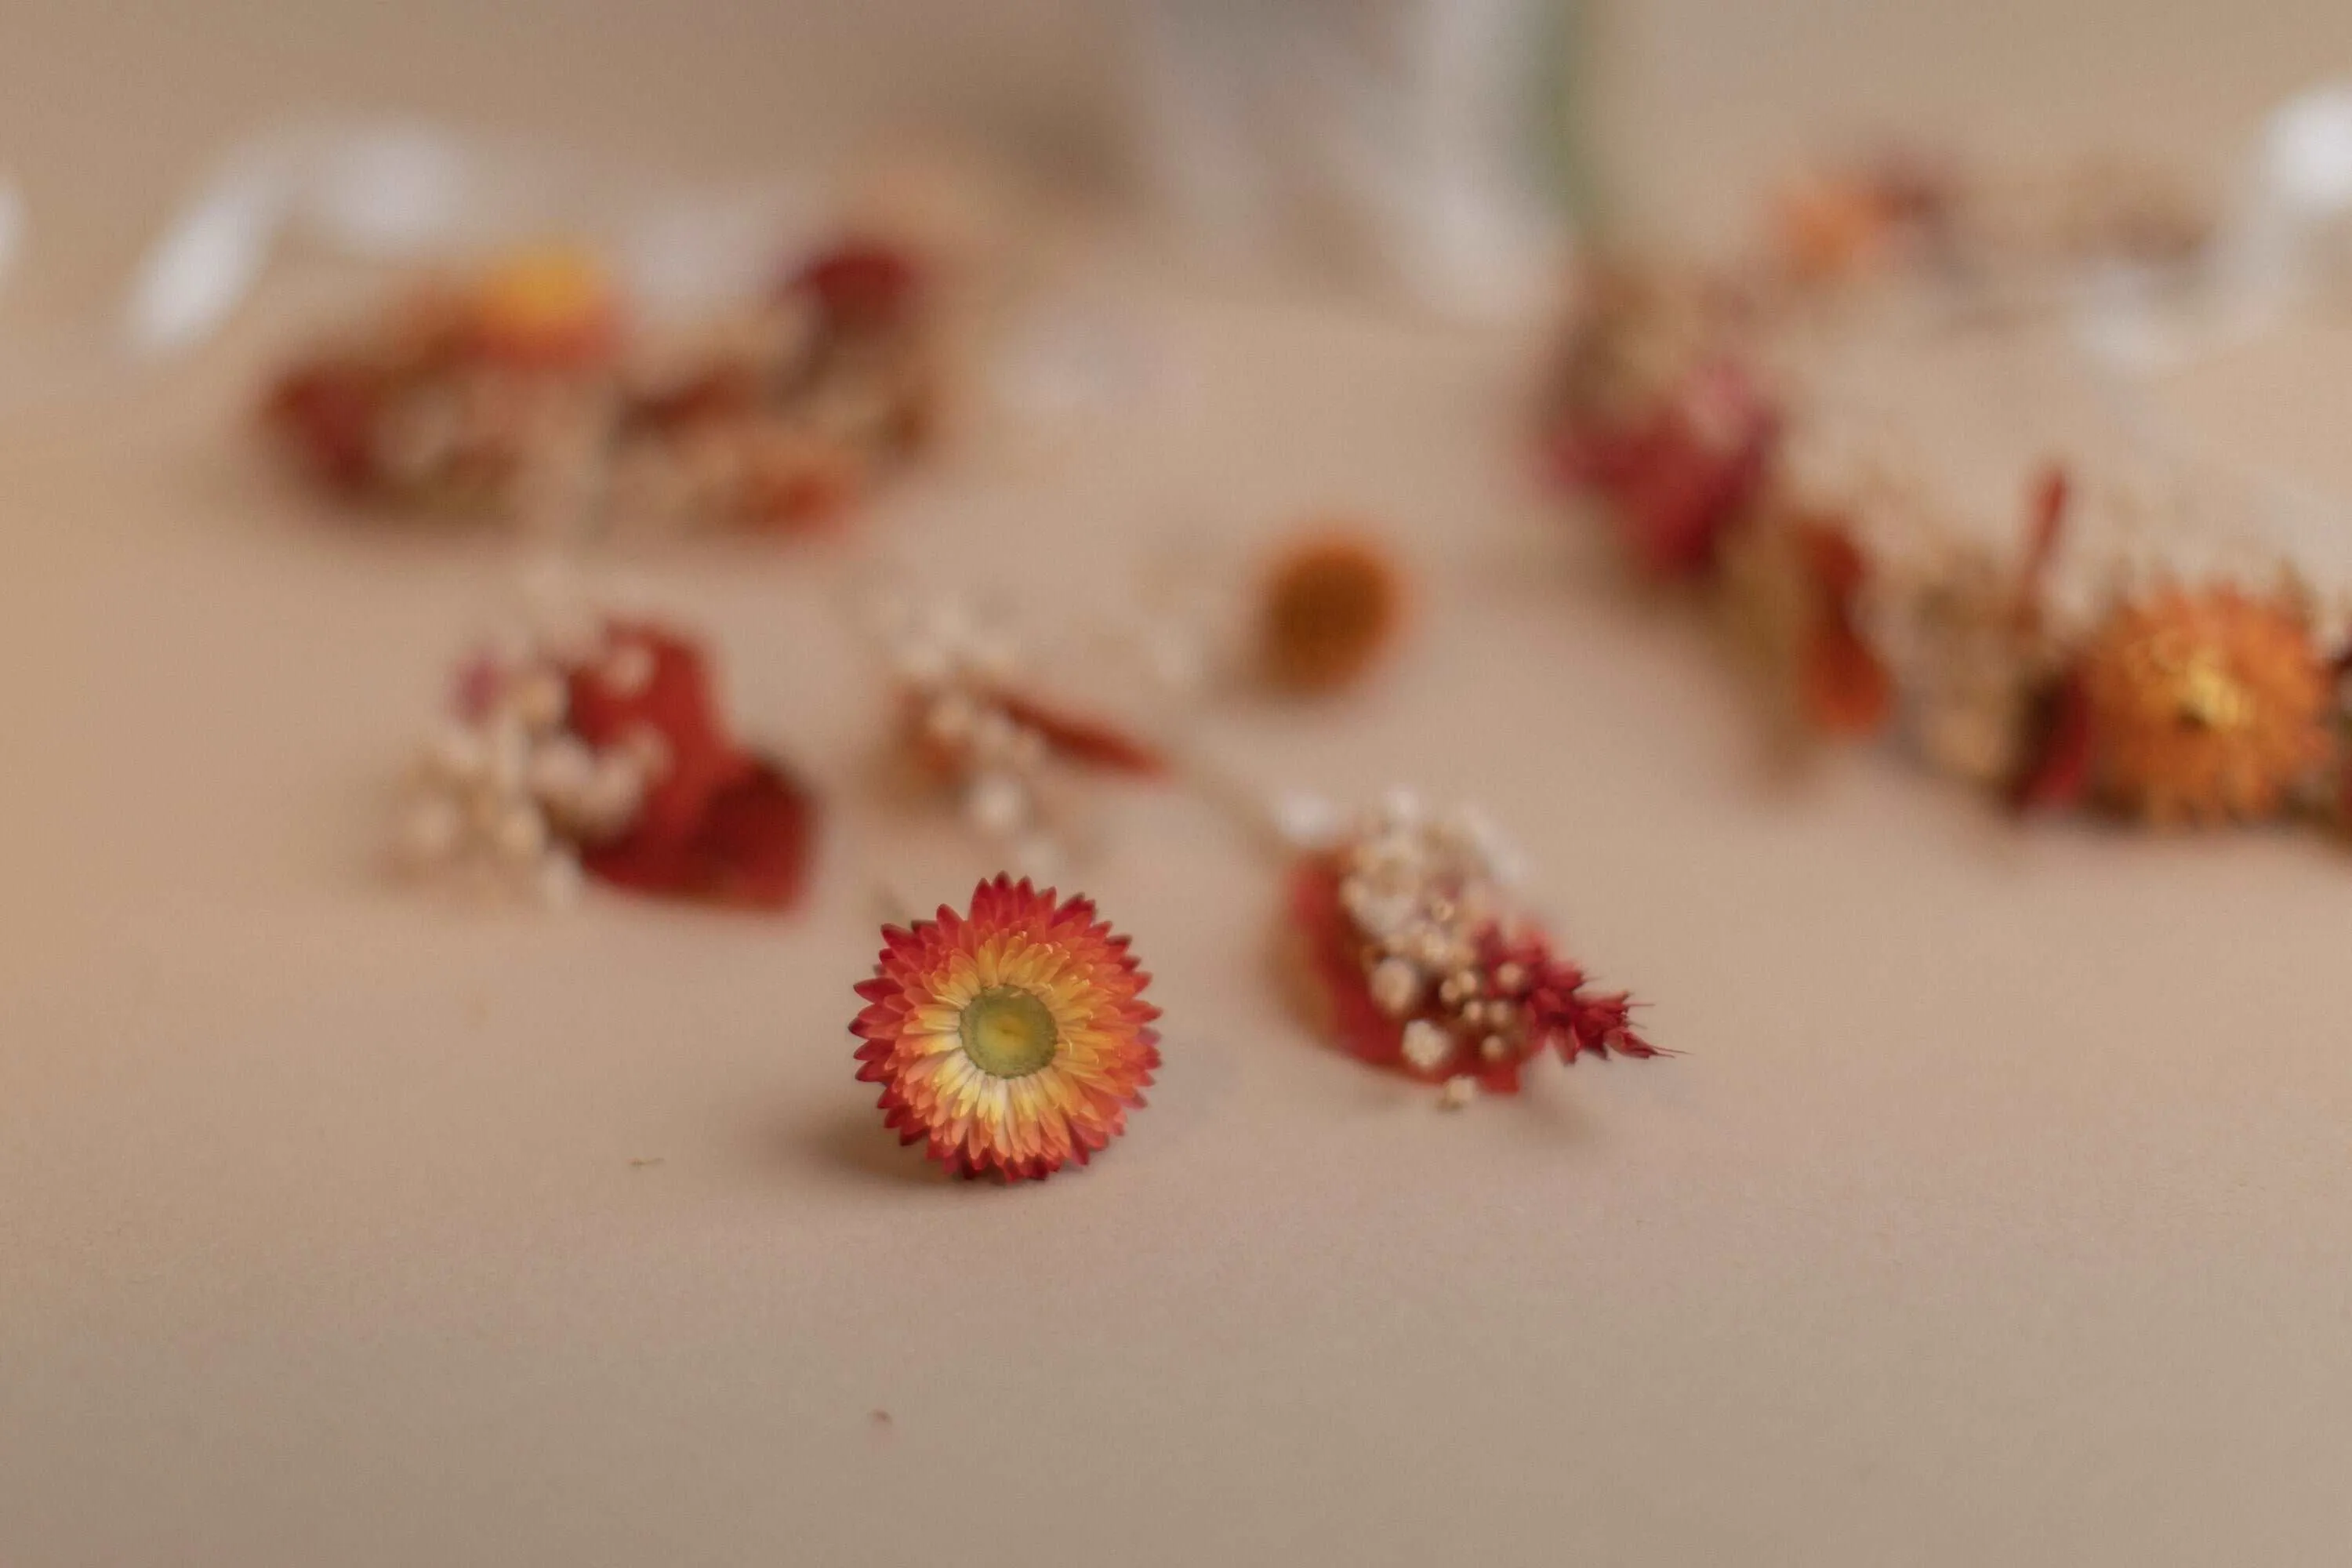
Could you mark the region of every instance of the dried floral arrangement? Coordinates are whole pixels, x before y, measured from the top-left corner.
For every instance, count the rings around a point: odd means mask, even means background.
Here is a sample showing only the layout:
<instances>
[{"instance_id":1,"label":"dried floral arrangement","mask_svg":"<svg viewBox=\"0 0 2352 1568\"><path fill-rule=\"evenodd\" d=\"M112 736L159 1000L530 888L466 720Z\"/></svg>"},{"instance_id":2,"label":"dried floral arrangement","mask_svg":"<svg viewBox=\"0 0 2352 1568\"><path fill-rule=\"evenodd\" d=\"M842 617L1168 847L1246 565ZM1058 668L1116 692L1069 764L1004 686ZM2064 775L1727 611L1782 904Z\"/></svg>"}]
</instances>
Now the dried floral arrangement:
<instances>
[{"instance_id":1,"label":"dried floral arrangement","mask_svg":"<svg viewBox=\"0 0 2352 1568\"><path fill-rule=\"evenodd\" d=\"M1894 464L1831 452L1808 422L1804 384L1775 351L1799 331L1836 332L1895 293L1932 296L1949 322L2042 308L2098 269L2131 268L2158 286L2202 239L2194 208L2147 182L2085 181L2038 209L2013 203L2002 216L1932 164L1895 161L1811 179L1780 201L1772 247L1762 260L1711 275L1608 262L1590 270L1541 419L1550 466L1612 531L1643 576L1697 587L1720 607L1778 710L1806 733L1844 739L1891 734L1933 768L1974 782L2023 809L2087 808L2156 826L2352 815L2352 755L2340 676L2352 660L2343 603L2330 603L2290 551L2258 551L2222 563L2149 549L2128 476L2094 487L2081 454L2057 453L2030 479L2007 527L1955 526L1956 507Z\"/></svg>"},{"instance_id":2,"label":"dried floral arrangement","mask_svg":"<svg viewBox=\"0 0 2352 1568\"><path fill-rule=\"evenodd\" d=\"M946 384L937 268L911 245L854 237L787 267L773 288L730 318L664 333L641 326L611 275L587 252L554 247L498 257L469 276L433 279L391 300L355 330L299 355L275 381L264 404L265 425L307 476L337 499L394 514L491 517L556 533L626 527L796 530L834 520L934 437Z\"/></svg>"},{"instance_id":3,"label":"dried floral arrangement","mask_svg":"<svg viewBox=\"0 0 2352 1568\"><path fill-rule=\"evenodd\" d=\"M1581 967L1559 954L1549 933L1521 909L1512 892L1517 859L1483 815L1466 808L1433 816L1410 792L1397 791L1351 820L1303 826L1293 831L1281 946L1286 967L1307 1013L1332 1043L1365 1062L1443 1086L1442 1105L1459 1109L1480 1093L1516 1094L1528 1064L1550 1051L1570 1064L1582 1055L1658 1056L1633 1025L1626 995L1593 991Z\"/></svg>"},{"instance_id":4,"label":"dried floral arrangement","mask_svg":"<svg viewBox=\"0 0 2352 1568\"><path fill-rule=\"evenodd\" d=\"M737 741L719 710L708 654L689 637L651 620L589 612L541 615L531 627L477 651L460 665L446 715L420 749L400 818L399 846L409 868L437 879L568 902L584 876L631 891L747 908L782 910L797 901L806 881L814 845L815 803L810 789L779 763Z\"/></svg>"}]
</instances>

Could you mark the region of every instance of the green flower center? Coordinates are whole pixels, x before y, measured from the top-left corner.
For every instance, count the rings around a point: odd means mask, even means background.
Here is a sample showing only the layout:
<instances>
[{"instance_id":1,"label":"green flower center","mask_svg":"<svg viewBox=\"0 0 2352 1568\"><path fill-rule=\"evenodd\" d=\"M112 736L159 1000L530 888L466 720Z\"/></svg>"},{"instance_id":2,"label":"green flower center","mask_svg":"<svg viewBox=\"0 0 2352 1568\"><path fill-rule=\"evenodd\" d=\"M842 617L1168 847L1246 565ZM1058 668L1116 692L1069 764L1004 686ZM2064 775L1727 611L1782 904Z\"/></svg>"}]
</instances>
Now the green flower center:
<instances>
[{"instance_id":1,"label":"green flower center","mask_svg":"<svg viewBox=\"0 0 2352 1568\"><path fill-rule=\"evenodd\" d=\"M1016 986L998 986L982 992L961 1009L959 1025L961 1044L969 1058L983 1071L1000 1079L1015 1079L1038 1071L1053 1062L1058 1044L1058 1033L1052 1013L1033 993Z\"/></svg>"}]
</instances>

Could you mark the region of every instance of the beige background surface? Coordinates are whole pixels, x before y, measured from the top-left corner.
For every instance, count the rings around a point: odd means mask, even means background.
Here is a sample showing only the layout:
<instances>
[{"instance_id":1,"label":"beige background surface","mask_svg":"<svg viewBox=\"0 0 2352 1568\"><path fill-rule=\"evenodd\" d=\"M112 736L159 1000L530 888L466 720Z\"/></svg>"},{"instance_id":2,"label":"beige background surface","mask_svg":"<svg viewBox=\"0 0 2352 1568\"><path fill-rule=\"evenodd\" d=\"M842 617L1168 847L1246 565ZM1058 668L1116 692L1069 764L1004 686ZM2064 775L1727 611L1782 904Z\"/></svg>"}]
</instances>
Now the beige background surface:
<instances>
[{"instance_id":1,"label":"beige background surface","mask_svg":"<svg viewBox=\"0 0 2352 1568\"><path fill-rule=\"evenodd\" d=\"M1427 1563L2284 1564L2341 1561L2352 1534L2352 1079L2344 855L2297 836L2158 842L2054 827L2021 835L1885 760L1842 759L1794 791L1761 779L1738 695L1688 626L1626 600L1529 489L1507 438L1528 349L1266 293L1200 294L1116 242L1075 256L1072 274L1165 359L1149 406L1058 459L982 450L896 494L870 521L951 575L1021 588L1044 616L1115 606L1156 540L1197 521L1238 544L1302 506L1355 505L1388 519L1427 570L1423 635L1382 690L1307 720L1243 708L1211 716L1201 742L1255 780L1354 795L1400 777L1482 799L1523 838L1566 932L1603 977L1639 988L1679 1060L1543 1074L1527 1100L1456 1116L1306 1041L1261 979L1269 869L1182 797L1132 796L1088 884L1157 972L1169 1064L1153 1105L1095 1169L1025 1191L943 1184L880 1134L842 1032L872 945L869 879L956 898L982 866L954 837L857 804L873 684L834 609L854 548L669 550L632 565L725 648L738 713L832 786L842 822L811 907L778 924L595 900L572 919L461 914L374 877L382 782L514 558L497 543L339 531L284 490L236 438L241 401L288 321L266 315L179 374L0 425L0 667L8 672L0 804L0 1564ZM829 153L868 117L927 109L1022 132L1087 125L1105 100L1078 7L708 5L670 19L543 6L87 8L14 3L0 10L0 146L68 232L40 289L94 297L200 151L285 104L421 105L724 168ZM1660 175L1652 201L1703 222L1810 119L1906 111L2010 148L2110 128L2194 159L2343 43L2340 7L1968 6L1658 5L1633 9L1612 130Z\"/></svg>"}]
</instances>

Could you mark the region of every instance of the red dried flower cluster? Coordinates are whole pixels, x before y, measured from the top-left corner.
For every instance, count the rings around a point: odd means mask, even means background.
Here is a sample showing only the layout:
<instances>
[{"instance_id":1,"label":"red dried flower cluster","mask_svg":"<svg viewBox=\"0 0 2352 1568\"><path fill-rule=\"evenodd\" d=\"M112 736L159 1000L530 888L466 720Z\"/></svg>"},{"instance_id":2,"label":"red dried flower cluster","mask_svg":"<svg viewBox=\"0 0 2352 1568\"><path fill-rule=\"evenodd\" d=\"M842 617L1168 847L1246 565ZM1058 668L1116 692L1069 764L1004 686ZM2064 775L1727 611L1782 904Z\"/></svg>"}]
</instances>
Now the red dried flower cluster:
<instances>
[{"instance_id":1,"label":"red dried flower cluster","mask_svg":"<svg viewBox=\"0 0 2352 1568\"><path fill-rule=\"evenodd\" d=\"M2163 825L2262 818L2298 810L2352 816L2352 782L2333 659L2318 640L2307 595L2294 587L2250 593L2228 583L2121 585L2087 622L2063 626L2050 611L2048 584L2074 497L2064 468L2053 466L2035 479L2014 555L1933 537L1901 559L1899 578L1864 541L1889 537L1868 496L1825 502L1804 493L1780 459L1778 404L1746 342L1757 321L1730 289L1676 288L1660 279L1601 274L1574 328L1547 439L1564 476L1599 506L1647 574L1709 588L1760 638L1760 662L1781 677L1789 706L1814 734L1857 739L1897 728L1935 763L2000 790L2020 808L2095 805Z\"/></svg>"},{"instance_id":2,"label":"red dried flower cluster","mask_svg":"<svg viewBox=\"0 0 2352 1568\"><path fill-rule=\"evenodd\" d=\"M1645 574L1663 582L1701 578L1713 568L1721 539L1752 502L1764 480L1779 428L1779 415L1749 374L1731 359L1717 359L1692 365L1643 405L1630 411L1578 395L1566 398L1558 411L1551 436L1553 461L1565 479L1604 499L1628 554Z\"/></svg>"},{"instance_id":3,"label":"red dried flower cluster","mask_svg":"<svg viewBox=\"0 0 2352 1568\"><path fill-rule=\"evenodd\" d=\"M780 909L795 901L803 887L812 853L815 809L813 795L776 763L740 744L715 710L707 656L695 642L653 625L620 623L608 627L604 655L596 664L575 663L568 672L570 728L593 749L643 744L639 737L653 736L667 764L657 771L634 822L618 837L583 847L583 866L590 874L619 887L708 901ZM650 664L641 681L614 679L614 662L635 658Z\"/></svg>"},{"instance_id":4,"label":"red dried flower cluster","mask_svg":"<svg viewBox=\"0 0 2352 1568\"><path fill-rule=\"evenodd\" d=\"M452 721L426 749L406 824L406 847L425 865L529 874L543 890L559 891L567 870L638 891L753 908L782 909L795 902L804 886L814 847L815 805L811 792L779 763L736 741L717 711L707 656L692 639L652 623L610 620L577 643L472 659L460 674Z\"/></svg>"},{"instance_id":5,"label":"red dried flower cluster","mask_svg":"<svg viewBox=\"0 0 2352 1568\"><path fill-rule=\"evenodd\" d=\"M1339 847L1302 856L1289 875L1286 925L1307 1000L1328 1037L1358 1058L1432 1082L1472 1085L1492 1093L1516 1093L1527 1063L1549 1051L1570 1062L1585 1053L1647 1058L1660 1054L1633 1026L1626 995L1593 992L1581 967L1555 952L1547 935L1517 917L1501 890L1476 826L1427 822L1408 804L1383 807Z\"/></svg>"},{"instance_id":6,"label":"red dried flower cluster","mask_svg":"<svg viewBox=\"0 0 2352 1568\"><path fill-rule=\"evenodd\" d=\"M304 356L280 377L266 400L266 421L311 476L342 498L573 524L606 511L617 521L795 529L836 517L868 489L875 477L922 447L938 427L942 364L928 271L911 253L880 241L848 240L796 266L741 319L712 326L685 343L659 343L632 330L618 293L593 259L566 251L509 258L467 281L431 285L351 340Z\"/></svg>"}]
</instances>

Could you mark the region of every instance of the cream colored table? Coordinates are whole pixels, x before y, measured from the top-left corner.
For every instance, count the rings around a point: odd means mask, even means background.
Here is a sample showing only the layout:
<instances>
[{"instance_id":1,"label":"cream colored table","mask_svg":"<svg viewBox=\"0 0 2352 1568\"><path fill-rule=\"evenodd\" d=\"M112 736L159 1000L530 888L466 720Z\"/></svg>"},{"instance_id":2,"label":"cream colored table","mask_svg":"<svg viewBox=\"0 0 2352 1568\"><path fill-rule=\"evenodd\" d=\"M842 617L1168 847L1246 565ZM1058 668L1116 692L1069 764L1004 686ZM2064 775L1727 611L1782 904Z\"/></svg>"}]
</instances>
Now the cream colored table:
<instances>
[{"instance_id":1,"label":"cream colored table","mask_svg":"<svg viewBox=\"0 0 2352 1568\"><path fill-rule=\"evenodd\" d=\"M106 399L13 415L0 430L0 668L9 671L0 802L0 1563L9 1565L1213 1563L2310 1564L2352 1552L2351 861L2290 835L2157 842L2056 827L2020 835L1883 758L1841 759L1793 791L1760 777L1737 691L1679 619L1628 601L1529 488L1507 440L1528 344L1402 325L1343 306L1203 295L1113 247L1084 276L1171 361L1145 417L1054 458L975 454L894 494L870 521L952 576L1117 601L1157 537L1201 517L1243 538L1302 507L1345 503L1387 518L1427 570L1422 634L1388 684L1354 705L1299 719L1244 706L1212 715L1202 741L1254 779L1350 795L1401 778L1479 798L1517 831L1577 952L1643 995L1676 1060L1541 1073L1527 1099L1454 1114L1307 1041L1264 983L1267 868L1182 797L1130 796L1088 883L1156 972L1168 1065L1152 1106L1095 1168L1023 1191L941 1183L880 1133L843 1034L873 942L872 875L925 899L961 896L982 864L956 837L860 802L877 689L835 611L849 549L668 549L630 564L725 647L735 708L827 785L838 825L811 906L778 923L595 899L572 918L458 914L374 875L381 790L454 647L513 563L491 542L361 534L322 521L236 441L236 414L284 320L265 314L185 370ZM74 18L34 13L46 61L94 91ZM167 116L104 137L99 166L141 167ZM70 110L53 87L17 131L62 150ZM710 124L759 122L749 86L728 76ZM685 59L790 30L741 22ZM89 22L94 47L157 52Z\"/></svg>"}]
</instances>

